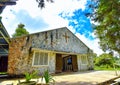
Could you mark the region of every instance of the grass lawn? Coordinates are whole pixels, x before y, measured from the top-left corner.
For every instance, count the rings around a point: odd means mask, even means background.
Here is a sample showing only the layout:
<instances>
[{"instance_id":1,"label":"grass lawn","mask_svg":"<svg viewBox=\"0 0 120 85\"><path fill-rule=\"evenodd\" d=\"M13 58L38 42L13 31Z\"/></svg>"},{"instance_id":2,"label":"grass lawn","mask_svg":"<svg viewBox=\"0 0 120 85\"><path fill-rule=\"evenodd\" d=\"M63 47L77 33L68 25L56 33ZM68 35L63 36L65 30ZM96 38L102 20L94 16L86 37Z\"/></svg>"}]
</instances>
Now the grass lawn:
<instances>
[{"instance_id":1,"label":"grass lawn","mask_svg":"<svg viewBox=\"0 0 120 85\"><path fill-rule=\"evenodd\" d=\"M0 75L5 74L7 74L7 72L0 72Z\"/></svg>"},{"instance_id":2,"label":"grass lawn","mask_svg":"<svg viewBox=\"0 0 120 85\"><path fill-rule=\"evenodd\" d=\"M95 66L94 69L95 70L110 70L110 71L114 70L112 71L116 70L120 70L120 68L115 68L117 69L112 68L108 68Z\"/></svg>"}]
</instances>

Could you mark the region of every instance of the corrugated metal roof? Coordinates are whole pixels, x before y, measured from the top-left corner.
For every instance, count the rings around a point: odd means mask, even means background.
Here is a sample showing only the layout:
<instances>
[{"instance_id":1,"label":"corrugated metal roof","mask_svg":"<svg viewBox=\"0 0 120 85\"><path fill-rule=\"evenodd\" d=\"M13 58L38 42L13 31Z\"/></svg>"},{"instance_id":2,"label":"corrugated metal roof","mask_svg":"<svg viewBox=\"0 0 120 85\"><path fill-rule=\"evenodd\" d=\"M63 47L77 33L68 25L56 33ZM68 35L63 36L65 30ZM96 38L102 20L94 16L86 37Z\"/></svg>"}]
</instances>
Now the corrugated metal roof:
<instances>
[{"instance_id":1,"label":"corrugated metal roof","mask_svg":"<svg viewBox=\"0 0 120 85\"><path fill-rule=\"evenodd\" d=\"M0 55L8 55L9 41L9 37L10 39L9 35L6 30L1 21L0 22Z\"/></svg>"},{"instance_id":2,"label":"corrugated metal roof","mask_svg":"<svg viewBox=\"0 0 120 85\"><path fill-rule=\"evenodd\" d=\"M1 21L1 16L0 18L0 55L8 55L9 41L10 38L9 35L6 30L4 26ZM17 0L0 0L0 15L4 9L7 5L15 5Z\"/></svg>"},{"instance_id":3,"label":"corrugated metal roof","mask_svg":"<svg viewBox=\"0 0 120 85\"><path fill-rule=\"evenodd\" d=\"M5 7L5 6L10 5L15 5L17 0L0 0L0 14L1 14Z\"/></svg>"}]
</instances>

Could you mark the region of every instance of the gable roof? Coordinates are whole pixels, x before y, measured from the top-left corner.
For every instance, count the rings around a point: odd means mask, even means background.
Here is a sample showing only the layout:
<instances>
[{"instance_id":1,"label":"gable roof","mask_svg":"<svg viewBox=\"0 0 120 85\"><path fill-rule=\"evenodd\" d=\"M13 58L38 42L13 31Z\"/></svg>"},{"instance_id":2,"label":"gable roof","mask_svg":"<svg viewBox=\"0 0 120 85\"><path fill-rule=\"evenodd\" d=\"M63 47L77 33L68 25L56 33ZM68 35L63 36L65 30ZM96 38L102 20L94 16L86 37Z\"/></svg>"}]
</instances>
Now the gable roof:
<instances>
[{"instance_id":1,"label":"gable roof","mask_svg":"<svg viewBox=\"0 0 120 85\"><path fill-rule=\"evenodd\" d=\"M13 40L11 39L15 40L14 39L24 38L26 39L26 43L25 43L26 45L31 43L31 47L29 47L33 49L31 50L44 50L57 52L61 52L70 53L75 54L73 53L82 54L90 53L93 51L87 46L76 36L66 27L62 27L60 28L49 30L44 31L35 33L22 36L10 39Z\"/></svg>"},{"instance_id":2,"label":"gable roof","mask_svg":"<svg viewBox=\"0 0 120 85\"><path fill-rule=\"evenodd\" d=\"M76 53L85 54L90 52L92 50L87 46L76 36L66 27L61 27L63 28L60 28L49 30L36 33L35 33L28 35L34 37L32 40L32 48L36 48L44 50L50 50L60 52Z\"/></svg>"},{"instance_id":3,"label":"gable roof","mask_svg":"<svg viewBox=\"0 0 120 85\"><path fill-rule=\"evenodd\" d=\"M0 19L0 55L4 55L2 56L7 55L8 55L9 41L9 37L10 39L9 35L6 30L4 26L1 21Z\"/></svg>"}]
</instances>

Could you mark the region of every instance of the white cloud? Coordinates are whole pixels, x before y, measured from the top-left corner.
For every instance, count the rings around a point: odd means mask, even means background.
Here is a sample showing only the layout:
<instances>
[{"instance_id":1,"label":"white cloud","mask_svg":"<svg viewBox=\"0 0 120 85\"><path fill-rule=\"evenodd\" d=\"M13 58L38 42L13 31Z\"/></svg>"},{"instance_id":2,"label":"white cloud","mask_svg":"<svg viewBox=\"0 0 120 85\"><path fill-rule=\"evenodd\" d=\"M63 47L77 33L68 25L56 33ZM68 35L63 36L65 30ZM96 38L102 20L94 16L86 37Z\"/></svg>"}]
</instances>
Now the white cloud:
<instances>
[{"instance_id":1,"label":"white cloud","mask_svg":"<svg viewBox=\"0 0 120 85\"><path fill-rule=\"evenodd\" d=\"M54 4L52 4L52 5L48 3L46 6L47 10L46 8L47 12L57 13L57 14L61 12L72 12L77 9L81 9L79 8L84 9L85 9L86 0L55 0Z\"/></svg>"},{"instance_id":2,"label":"white cloud","mask_svg":"<svg viewBox=\"0 0 120 85\"><path fill-rule=\"evenodd\" d=\"M13 11L18 12L20 10L24 10L29 13L30 16L32 17L36 17L40 15L40 8L38 8L38 2L37 4L36 0L18 0L17 3L12 10L15 10Z\"/></svg>"},{"instance_id":3,"label":"white cloud","mask_svg":"<svg viewBox=\"0 0 120 85\"><path fill-rule=\"evenodd\" d=\"M58 16L59 13L64 12L70 15L72 15L73 11L74 11L81 8L82 9L86 8L85 7L86 0L78 0L80 1L76 0L55 0L55 2L51 4L50 3L46 3L46 5L45 9L42 10L41 13L42 11L41 15L48 24L49 22L49 26L52 28L65 27L65 26L68 27L68 20L66 20Z\"/></svg>"},{"instance_id":4,"label":"white cloud","mask_svg":"<svg viewBox=\"0 0 120 85\"><path fill-rule=\"evenodd\" d=\"M81 8L83 11L85 8L86 0L53 0L56 2L52 3L46 3L46 7L41 10L42 9L38 8L38 2L37 4L36 0L18 0L16 5L12 6L7 6L4 10L2 14L3 20L2 18L3 23L7 30L10 35L13 34L16 27L19 23L18 22L14 22L16 18L17 21L16 14L15 16L14 12L18 13L20 10L24 10L33 18L41 17L48 25L49 23L49 27L48 28L40 29L36 30L39 31L51 29L62 27L67 27L74 33L76 32L75 29L72 28L74 27L68 26L68 20L66 20L62 18L59 16L58 15L59 13L64 12L64 14L66 14L70 16L72 15L73 11L74 11ZM82 35L78 34L80 33L76 33L76 36L82 41L96 53L99 54L104 53L99 49L98 40L96 39L93 41L90 40L84 37L86 36Z\"/></svg>"},{"instance_id":5,"label":"white cloud","mask_svg":"<svg viewBox=\"0 0 120 85\"><path fill-rule=\"evenodd\" d=\"M16 5L12 6L7 6L4 10L2 14L3 20L2 18L3 23L5 26L7 30L10 35L13 34L15 29L18 24L18 20L16 23L17 18L15 14L16 13L17 13L21 10L25 10L32 18L41 17L43 18L44 22L45 22L50 26L47 28L42 28L45 29L50 29L55 28L68 26L68 21L63 19L64 18L62 18L57 15L61 12L65 12L71 14L74 10L79 9L79 8L84 9L85 7L86 0L78 0L80 1L76 0L55 0L55 2L53 3L46 3L46 7L45 8L41 10L42 9L38 8L38 2L37 4L36 0L18 0Z\"/></svg>"},{"instance_id":6,"label":"white cloud","mask_svg":"<svg viewBox=\"0 0 120 85\"><path fill-rule=\"evenodd\" d=\"M12 7L9 6L5 8L2 14L2 21L6 29L10 35L14 32L15 28L15 23L17 22L13 22L11 21L15 19L15 17L10 10L11 10ZM13 23L14 23L14 24L13 25Z\"/></svg>"}]
</instances>

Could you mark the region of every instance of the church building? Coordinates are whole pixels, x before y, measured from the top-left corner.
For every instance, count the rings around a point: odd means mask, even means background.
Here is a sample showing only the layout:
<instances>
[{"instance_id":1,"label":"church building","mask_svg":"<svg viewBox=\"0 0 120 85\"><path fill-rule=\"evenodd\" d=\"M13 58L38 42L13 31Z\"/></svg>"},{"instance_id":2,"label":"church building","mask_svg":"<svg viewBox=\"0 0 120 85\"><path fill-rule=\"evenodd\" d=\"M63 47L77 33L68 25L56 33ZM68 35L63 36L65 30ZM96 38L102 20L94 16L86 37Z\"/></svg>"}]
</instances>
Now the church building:
<instances>
[{"instance_id":1,"label":"church building","mask_svg":"<svg viewBox=\"0 0 120 85\"><path fill-rule=\"evenodd\" d=\"M9 44L9 48L8 67L8 73L11 74L22 74L26 72L31 72L35 70L36 70L41 73L45 71L47 69L52 73L70 72L74 72L84 70L88 70L93 69L93 65L92 50L87 46L66 27L62 27L62 28L55 29L31 34L24 36L13 38L12 38L10 43Z\"/></svg>"}]
</instances>

